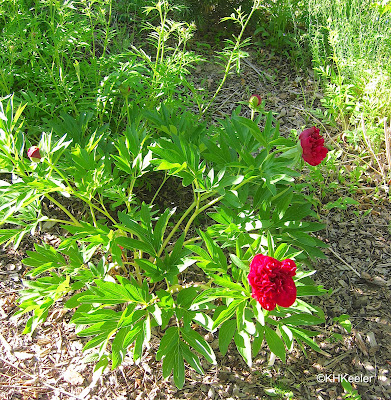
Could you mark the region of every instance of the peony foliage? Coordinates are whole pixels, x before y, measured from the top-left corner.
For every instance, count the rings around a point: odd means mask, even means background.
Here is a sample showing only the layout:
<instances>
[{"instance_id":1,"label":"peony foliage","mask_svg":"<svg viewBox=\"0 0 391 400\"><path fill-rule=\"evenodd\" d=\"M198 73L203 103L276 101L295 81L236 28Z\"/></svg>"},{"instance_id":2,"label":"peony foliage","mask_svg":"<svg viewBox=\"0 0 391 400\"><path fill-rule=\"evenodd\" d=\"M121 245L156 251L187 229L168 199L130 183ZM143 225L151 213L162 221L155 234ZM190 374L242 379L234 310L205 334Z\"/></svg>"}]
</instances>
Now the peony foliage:
<instances>
[{"instance_id":1,"label":"peony foliage","mask_svg":"<svg viewBox=\"0 0 391 400\"><path fill-rule=\"evenodd\" d=\"M299 176L295 141L280 136L277 122L270 112L253 120L242 117L240 108L214 125L207 125L190 112L166 108L133 111L125 129L113 140L104 127L89 138L68 137L60 127L42 135L35 143L30 143L18 121L22 115L23 107L16 108L12 96L0 110L0 171L9 178L0 181L1 222L0 243L17 247L25 235L33 234L49 224L61 227L63 233L58 248L41 242L23 261L28 269L17 315L30 315L23 333L32 334L51 312L54 306L69 310L78 336L89 338L83 349L97 361L96 370L118 367L127 357L138 363L151 350L151 339L158 327L163 334L155 358L162 361L163 377L173 376L178 389L184 386L186 368L191 368L201 375L204 371L200 356L212 364L219 362L214 351L203 336L210 331L219 341L219 352L224 355L235 347L249 366L263 347L283 361L296 345L322 352L316 342L317 327L325 323L324 313L310 299L328 292L310 278L316 272L308 266L318 257L325 257L320 249L326 245L311 234L322 228L308 200L294 182ZM57 215L48 214L44 203L53 205ZM169 204L162 195L165 187L170 193Z\"/></svg>"}]
</instances>

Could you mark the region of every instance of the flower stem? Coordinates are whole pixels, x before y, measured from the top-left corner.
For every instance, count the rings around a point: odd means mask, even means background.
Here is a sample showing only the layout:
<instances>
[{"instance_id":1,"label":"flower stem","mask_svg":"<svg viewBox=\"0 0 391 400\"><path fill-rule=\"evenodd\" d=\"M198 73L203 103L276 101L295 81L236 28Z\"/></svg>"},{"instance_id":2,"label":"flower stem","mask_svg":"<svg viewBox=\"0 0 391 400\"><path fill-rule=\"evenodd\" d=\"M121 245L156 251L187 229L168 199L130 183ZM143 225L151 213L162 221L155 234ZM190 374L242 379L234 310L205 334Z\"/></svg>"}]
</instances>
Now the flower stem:
<instances>
[{"instance_id":1,"label":"flower stem","mask_svg":"<svg viewBox=\"0 0 391 400\"><path fill-rule=\"evenodd\" d=\"M164 249L167 245L174 234L178 229L182 223L183 221L187 216L196 206L196 202L193 202L192 204L186 211L179 220L165 240L157 254L157 257L159 257L162 253Z\"/></svg>"},{"instance_id":2,"label":"flower stem","mask_svg":"<svg viewBox=\"0 0 391 400\"><path fill-rule=\"evenodd\" d=\"M155 200L161 189L167 180L168 178L167 172L166 172L163 180L161 184L154 195L150 203L150 205L153 205Z\"/></svg>"},{"instance_id":3,"label":"flower stem","mask_svg":"<svg viewBox=\"0 0 391 400\"><path fill-rule=\"evenodd\" d=\"M46 199L47 198L61 209L73 222L76 226L81 226L81 225L69 211L60 203L51 196L49 194L45 194Z\"/></svg>"}]
</instances>

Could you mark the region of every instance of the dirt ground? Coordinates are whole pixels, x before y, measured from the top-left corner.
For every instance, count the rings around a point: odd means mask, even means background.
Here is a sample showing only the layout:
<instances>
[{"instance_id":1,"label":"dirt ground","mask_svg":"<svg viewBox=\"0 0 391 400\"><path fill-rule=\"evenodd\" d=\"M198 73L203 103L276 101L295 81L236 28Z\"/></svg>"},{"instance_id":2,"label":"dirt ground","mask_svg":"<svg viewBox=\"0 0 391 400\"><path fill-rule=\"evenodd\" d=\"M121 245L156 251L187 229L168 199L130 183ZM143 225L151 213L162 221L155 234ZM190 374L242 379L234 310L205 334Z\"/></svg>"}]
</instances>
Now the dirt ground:
<instances>
[{"instance_id":1,"label":"dirt ground","mask_svg":"<svg viewBox=\"0 0 391 400\"><path fill-rule=\"evenodd\" d=\"M330 246L324 251L328 258L314 261L313 267L317 270L316 281L328 289L332 287L333 293L313 301L324 309L327 323L322 327L323 333L316 339L326 355L297 348L288 356L286 365L277 360L273 364L264 348L255 359L253 367L249 369L232 345L224 357L219 353L217 337L207 332L205 337L216 352L218 365L203 364L206 373L202 377L189 368L186 374L186 383L182 390L177 390L170 379L162 380L161 363L154 359L159 343L157 330L140 364L135 366L129 358L115 371L104 371L101 376L92 375L93 363L83 362L87 354L81 354L84 340L78 337L73 326L68 324L71 315L58 307L43 325L38 328L32 337L22 334L26 318L17 321L11 318L17 308L18 292L25 269L21 261L34 242L43 241L55 243L57 239L54 232L41 232L25 241L17 251L10 249L1 251L0 260L0 399L75 399L152 399L228 399L268 399L272 397L286 399L331 400L342 399L344 391L338 380L340 375L358 377L361 381L353 385L364 400L378 400L391 399L391 261L390 207L386 195L374 198L374 188L367 187L363 195L357 195L360 206L352 206L344 210L319 208L318 212L327 227L316 235ZM275 111L280 122L282 134L287 134L292 130L321 124L316 118L310 117L304 106L319 107L320 93L313 78L296 71L282 58L265 52L244 61L241 75L230 78L215 104L216 115L230 114L240 101L248 100L248 94L257 93L266 101L266 108ZM212 90L217 84L219 75L215 66L207 63L196 71L200 84ZM327 145L332 148L339 134L338 129L323 126L321 130L325 136ZM348 313L353 327L350 333L334 323L333 318ZM321 201L334 200L345 193L342 187L332 198ZM371 210L367 216L363 215L364 210ZM339 333L343 339L336 340Z\"/></svg>"}]
</instances>

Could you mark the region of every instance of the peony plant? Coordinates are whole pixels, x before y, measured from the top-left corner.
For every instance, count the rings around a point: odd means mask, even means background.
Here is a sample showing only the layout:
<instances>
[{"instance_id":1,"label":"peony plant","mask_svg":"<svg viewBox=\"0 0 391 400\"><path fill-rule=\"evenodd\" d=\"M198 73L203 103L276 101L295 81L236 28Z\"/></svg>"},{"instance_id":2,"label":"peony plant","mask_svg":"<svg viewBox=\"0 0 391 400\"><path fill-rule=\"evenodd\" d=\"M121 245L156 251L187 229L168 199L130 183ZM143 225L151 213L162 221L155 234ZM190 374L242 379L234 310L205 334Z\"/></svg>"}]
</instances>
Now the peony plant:
<instances>
[{"instance_id":1,"label":"peony plant","mask_svg":"<svg viewBox=\"0 0 391 400\"><path fill-rule=\"evenodd\" d=\"M44 243L36 244L23 261L28 268L17 315L29 314L24 332L30 334L47 318L54 306L63 307L73 314L71 321L79 336L89 338L83 349L97 361L96 372L102 372L106 367L117 368L128 356L138 363L150 348L150 341L157 326L163 333L155 358L162 361L163 377L172 374L178 389L184 386L186 365L202 375L201 356L213 365L217 363L216 355L204 337L206 331L218 337L220 354L226 354L232 344L250 367L262 347L270 349L271 359L278 357L283 361L296 344L322 352L314 339L317 334L316 326L325 322L323 311L308 299L328 292L312 281L313 269L306 267L317 257L325 257L320 249L326 245L310 234L322 228L308 201L295 186L295 180L300 174L292 161L302 156L295 143L279 135L277 123L270 112L253 120L242 117L240 107L231 116L208 128L193 114L161 106L159 110L140 110L129 116L128 127L113 140L103 129L87 140L68 139L66 135L44 133L33 147L24 136L21 124L15 124L22 113L22 106L15 110L12 97L4 108L0 108L0 170L11 177L0 182L1 223L9 225L0 231L0 243L17 246L25 235L39 230L43 221L60 225L66 233L57 248ZM53 204L57 216L47 215L42 199ZM319 138L312 129L311 149L318 150ZM197 277L197 285L184 274L188 269ZM169 204L161 194L164 190L171 194ZM84 210L82 214L73 214L73 209ZM29 148L26 159L24 148L26 143ZM31 164L28 158L40 161ZM68 207L73 201L78 207Z\"/></svg>"}]
</instances>

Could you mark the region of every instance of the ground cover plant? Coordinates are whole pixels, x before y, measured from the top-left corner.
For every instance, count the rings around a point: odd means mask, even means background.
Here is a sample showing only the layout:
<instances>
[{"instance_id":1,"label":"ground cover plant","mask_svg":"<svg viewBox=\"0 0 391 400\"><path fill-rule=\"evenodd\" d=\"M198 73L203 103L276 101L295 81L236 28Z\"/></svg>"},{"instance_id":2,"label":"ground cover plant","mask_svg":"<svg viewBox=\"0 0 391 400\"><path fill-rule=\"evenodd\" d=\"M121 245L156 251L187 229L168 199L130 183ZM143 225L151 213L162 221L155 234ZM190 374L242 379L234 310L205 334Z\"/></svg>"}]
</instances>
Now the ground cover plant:
<instances>
[{"instance_id":1,"label":"ground cover plant","mask_svg":"<svg viewBox=\"0 0 391 400\"><path fill-rule=\"evenodd\" d=\"M220 54L225 71L215 93L206 97L188 78L189 72L203 58L186 50L195 26L170 19L172 8L165 0L146 7L146 27L151 34L148 47L130 45L124 53L114 54L112 2L95 3L81 2L73 9L68 3L44 2L35 8L34 26L42 30L42 40L36 45L40 53L36 58L40 81L36 80L20 58L13 65L21 71L15 82L10 82L11 72L5 79L0 118L1 174L1 244L17 247L26 236L40 229L43 224L59 224L63 230L59 247L38 243L23 262L29 268L17 315L30 315L24 333L32 334L47 318L54 306L70 310L79 336L89 338L84 348L99 375L106 367L117 368L127 356L139 363L156 331L162 334L156 358L162 361L163 377L172 375L178 389L184 386L186 364L201 374L204 370L200 355L213 365L216 361L215 353L203 336L206 331L218 334L220 352L225 355L232 341L249 367L263 345L270 349L270 364L276 356L285 362L288 353L299 346L305 352L308 347L326 355L316 342L319 326L325 322L324 311L313 303L312 298L330 292L313 281L312 260L323 255L324 243L312 235L324 226L317 221L310 196L303 194L308 185L296 182L304 165L321 181L319 166L329 153L317 126L309 127L288 139L279 135L279 125L272 112L265 112L261 96L256 94L230 115L220 119L210 115L215 98L232 72L239 69L248 40L243 38L250 19L261 5L255 1L247 14L240 10L225 19L237 24L239 32ZM71 47L74 41L54 38L72 28L64 22L74 13L88 27L85 48ZM169 203L162 201L160 194L165 187L174 194ZM8 35L17 25L15 20L3 18ZM51 17L51 32L41 26L45 14ZM251 109L251 119L242 116L245 106ZM37 91L46 98L38 103L33 97ZM25 91L20 76L30 85L28 97ZM4 7L17 7L17 3L2 2ZM63 59L49 58L61 52ZM345 315L335 321L347 322ZM61 75L66 69L72 78Z\"/></svg>"}]
</instances>

